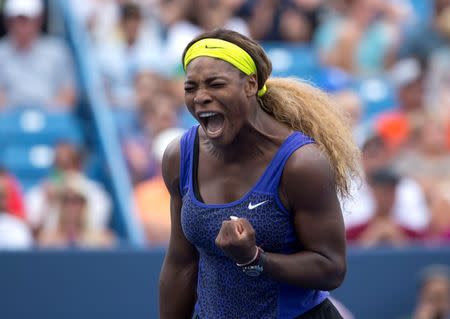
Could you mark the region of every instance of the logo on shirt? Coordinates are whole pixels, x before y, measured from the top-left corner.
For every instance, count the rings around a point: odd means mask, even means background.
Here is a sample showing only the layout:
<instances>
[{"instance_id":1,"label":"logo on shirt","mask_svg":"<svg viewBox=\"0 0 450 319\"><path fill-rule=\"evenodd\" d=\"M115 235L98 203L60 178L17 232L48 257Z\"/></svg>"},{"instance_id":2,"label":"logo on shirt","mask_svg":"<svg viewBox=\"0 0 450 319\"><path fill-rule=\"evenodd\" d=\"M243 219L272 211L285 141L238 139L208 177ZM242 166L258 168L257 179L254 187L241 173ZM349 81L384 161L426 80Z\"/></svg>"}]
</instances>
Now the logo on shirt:
<instances>
[{"instance_id":1,"label":"logo on shirt","mask_svg":"<svg viewBox=\"0 0 450 319\"><path fill-rule=\"evenodd\" d=\"M248 208L250 210L252 210L264 204L270 200L266 200L266 201L261 202L253 205L251 202L249 203Z\"/></svg>"},{"instance_id":2,"label":"logo on shirt","mask_svg":"<svg viewBox=\"0 0 450 319\"><path fill-rule=\"evenodd\" d=\"M222 49L222 47L212 46L205 45L205 48L208 49Z\"/></svg>"}]
</instances>

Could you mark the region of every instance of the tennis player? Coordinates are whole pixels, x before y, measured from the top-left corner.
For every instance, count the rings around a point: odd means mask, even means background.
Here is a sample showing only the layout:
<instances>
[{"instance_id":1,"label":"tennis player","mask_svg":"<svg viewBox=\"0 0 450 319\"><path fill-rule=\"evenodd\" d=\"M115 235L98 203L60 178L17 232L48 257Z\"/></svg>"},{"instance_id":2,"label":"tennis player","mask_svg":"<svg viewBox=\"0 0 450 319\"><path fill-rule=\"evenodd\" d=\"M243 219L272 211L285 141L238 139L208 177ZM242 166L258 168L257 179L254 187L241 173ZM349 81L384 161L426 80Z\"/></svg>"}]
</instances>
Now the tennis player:
<instances>
[{"instance_id":1,"label":"tennis player","mask_svg":"<svg viewBox=\"0 0 450 319\"><path fill-rule=\"evenodd\" d=\"M221 29L202 34L189 43L182 56L186 74L184 87L186 106L200 124L191 129L179 140L173 142L166 151L163 161L163 175L171 196L171 238L160 277L160 316L164 319L197 318L201 319L270 318L342 318L326 296L343 282L346 271L346 250L344 228L338 197L348 195L350 179L358 172L359 153L345 120L324 93L303 82L290 79L268 79L271 72L271 63L260 45L239 33Z\"/></svg>"}]
</instances>

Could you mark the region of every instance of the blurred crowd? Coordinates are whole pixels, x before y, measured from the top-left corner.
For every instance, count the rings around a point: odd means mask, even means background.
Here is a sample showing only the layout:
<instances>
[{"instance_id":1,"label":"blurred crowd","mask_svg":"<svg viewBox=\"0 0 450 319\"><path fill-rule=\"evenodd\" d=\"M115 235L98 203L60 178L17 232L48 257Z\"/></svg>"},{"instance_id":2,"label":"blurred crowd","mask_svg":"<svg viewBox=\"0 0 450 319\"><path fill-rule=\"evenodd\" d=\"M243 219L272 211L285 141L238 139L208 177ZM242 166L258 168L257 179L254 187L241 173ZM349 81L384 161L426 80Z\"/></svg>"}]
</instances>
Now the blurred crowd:
<instances>
[{"instance_id":1,"label":"blurred crowd","mask_svg":"<svg viewBox=\"0 0 450 319\"><path fill-rule=\"evenodd\" d=\"M410 244L441 245L450 243L450 0L419 1L407 0L81 0L70 0L71 9L88 36L89 48L101 76L105 95L113 115L134 190L134 200L150 245L167 245L170 231L169 197L161 176L162 155L167 144L196 122L184 107L181 53L186 44L202 31L222 27L241 32L261 42L312 50L320 67L329 77L316 84L329 92L338 107L347 114L362 154L362 179L354 181L353 198L341 201L349 244L366 247L381 246L402 246ZM112 210L110 197L101 184L88 177L83 168L83 150L77 145L62 141L56 145L52 174L38 185L22 191L19 182L7 169L0 172L0 247L29 247L33 245L64 247L71 246L111 246L119 240L109 228ZM44 6L40 0L7 0L2 2L5 35L0 42L0 111L36 104L50 112L75 112L78 98L74 62L65 42L42 32ZM379 75L393 86L395 98L388 109L368 114L367 105L353 84L358 79ZM423 6L425 2L432 5L427 15ZM337 73L341 80L331 85L335 78Z\"/></svg>"}]
</instances>

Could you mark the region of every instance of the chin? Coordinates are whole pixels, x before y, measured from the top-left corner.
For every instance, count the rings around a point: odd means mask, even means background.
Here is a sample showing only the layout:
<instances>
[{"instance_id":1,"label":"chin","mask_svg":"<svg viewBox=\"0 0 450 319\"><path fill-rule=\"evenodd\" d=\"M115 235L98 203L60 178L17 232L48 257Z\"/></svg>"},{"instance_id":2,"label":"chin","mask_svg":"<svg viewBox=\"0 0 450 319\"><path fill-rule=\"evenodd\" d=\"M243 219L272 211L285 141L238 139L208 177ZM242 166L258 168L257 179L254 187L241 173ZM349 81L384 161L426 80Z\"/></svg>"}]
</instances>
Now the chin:
<instances>
[{"instance_id":1,"label":"chin","mask_svg":"<svg viewBox=\"0 0 450 319\"><path fill-rule=\"evenodd\" d=\"M208 139L213 145L220 146L226 146L232 144L235 138L235 136L229 132L228 132L224 130L221 133L217 134L211 134L206 131L205 130L205 134Z\"/></svg>"}]
</instances>

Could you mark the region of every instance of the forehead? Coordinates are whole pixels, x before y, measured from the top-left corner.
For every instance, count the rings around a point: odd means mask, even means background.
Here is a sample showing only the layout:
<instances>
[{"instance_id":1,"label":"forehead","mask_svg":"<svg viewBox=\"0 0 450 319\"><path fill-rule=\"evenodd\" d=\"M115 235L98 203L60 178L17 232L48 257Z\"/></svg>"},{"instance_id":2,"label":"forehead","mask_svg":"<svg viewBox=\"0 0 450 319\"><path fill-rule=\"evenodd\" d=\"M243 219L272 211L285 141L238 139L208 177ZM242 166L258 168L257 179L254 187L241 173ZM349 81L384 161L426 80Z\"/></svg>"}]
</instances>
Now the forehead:
<instances>
[{"instance_id":1,"label":"forehead","mask_svg":"<svg viewBox=\"0 0 450 319\"><path fill-rule=\"evenodd\" d=\"M241 71L229 63L218 58L206 57L201 56L201 57L196 58L189 63L186 70L186 78L187 80L199 78L216 77L229 77L236 76L240 75Z\"/></svg>"}]
</instances>

